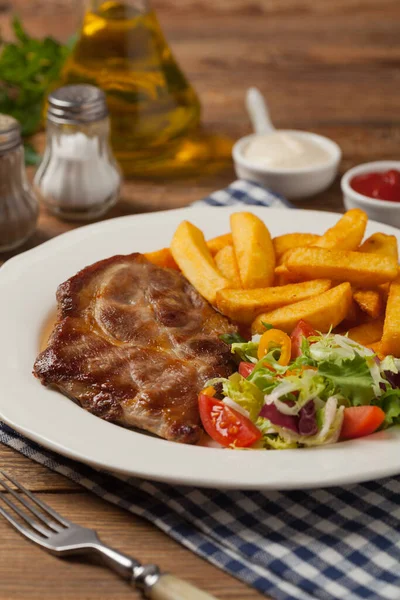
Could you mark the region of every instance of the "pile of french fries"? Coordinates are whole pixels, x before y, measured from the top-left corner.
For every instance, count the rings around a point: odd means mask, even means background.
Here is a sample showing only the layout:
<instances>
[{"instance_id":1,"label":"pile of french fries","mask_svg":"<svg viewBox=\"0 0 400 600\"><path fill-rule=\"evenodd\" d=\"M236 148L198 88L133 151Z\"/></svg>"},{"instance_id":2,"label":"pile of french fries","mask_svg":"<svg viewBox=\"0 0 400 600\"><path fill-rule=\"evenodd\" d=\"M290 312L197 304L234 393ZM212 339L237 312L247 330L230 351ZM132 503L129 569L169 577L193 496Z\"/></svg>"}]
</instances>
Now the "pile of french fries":
<instances>
[{"instance_id":1,"label":"pile of french fries","mask_svg":"<svg viewBox=\"0 0 400 600\"><path fill-rule=\"evenodd\" d=\"M206 241L202 231L188 221L183 221L176 230L169 248L146 254L147 258L155 264L180 270L204 298L222 313L238 324L251 327L252 333L263 333L266 323L290 333L300 319L307 321L318 331L326 332L332 329L342 332L348 331L350 338L373 349L380 358L390 354L400 358L400 275L396 236L376 232L363 242L368 217L361 209L353 209L345 213L336 224L320 236L312 233L289 233L272 238L266 224L252 213L242 212L232 214L230 220L231 232Z\"/></svg>"}]
</instances>

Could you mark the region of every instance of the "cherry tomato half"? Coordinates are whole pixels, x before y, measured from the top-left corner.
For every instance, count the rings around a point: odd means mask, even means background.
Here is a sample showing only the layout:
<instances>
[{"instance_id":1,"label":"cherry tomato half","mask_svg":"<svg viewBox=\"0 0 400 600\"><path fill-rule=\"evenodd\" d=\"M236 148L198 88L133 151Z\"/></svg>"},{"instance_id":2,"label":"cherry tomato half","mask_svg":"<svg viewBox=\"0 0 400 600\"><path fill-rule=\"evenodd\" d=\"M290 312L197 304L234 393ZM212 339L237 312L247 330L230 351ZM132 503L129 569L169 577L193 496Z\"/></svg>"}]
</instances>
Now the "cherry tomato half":
<instances>
[{"instance_id":1,"label":"cherry tomato half","mask_svg":"<svg viewBox=\"0 0 400 600\"><path fill-rule=\"evenodd\" d=\"M199 398L199 408L201 420L204 428L211 438L223 446L229 446L233 444L239 447L247 447L251 445L262 437L260 430L246 417L215 398L200 393Z\"/></svg>"},{"instance_id":2,"label":"cherry tomato half","mask_svg":"<svg viewBox=\"0 0 400 600\"><path fill-rule=\"evenodd\" d=\"M290 337L291 341L291 360L295 360L297 357L301 356L301 349L302 341L303 337L307 338L311 336L319 335L314 328L310 324L303 320L300 320L292 332Z\"/></svg>"},{"instance_id":3,"label":"cherry tomato half","mask_svg":"<svg viewBox=\"0 0 400 600\"><path fill-rule=\"evenodd\" d=\"M385 418L385 413L379 406L357 406L353 407L345 408L344 413L343 423L340 435L341 439L351 439L369 435L376 431L382 424Z\"/></svg>"},{"instance_id":4,"label":"cherry tomato half","mask_svg":"<svg viewBox=\"0 0 400 600\"><path fill-rule=\"evenodd\" d=\"M239 364L238 370L239 374L246 378L249 376L254 369L255 365L253 363L241 361Z\"/></svg>"},{"instance_id":5,"label":"cherry tomato half","mask_svg":"<svg viewBox=\"0 0 400 600\"><path fill-rule=\"evenodd\" d=\"M276 329L269 329L261 336L258 349L258 358L261 359L268 353L271 347L280 346L281 353L278 362L279 365L285 366L289 364L291 353L291 341L288 335L283 331Z\"/></svg>"}]
</instances>

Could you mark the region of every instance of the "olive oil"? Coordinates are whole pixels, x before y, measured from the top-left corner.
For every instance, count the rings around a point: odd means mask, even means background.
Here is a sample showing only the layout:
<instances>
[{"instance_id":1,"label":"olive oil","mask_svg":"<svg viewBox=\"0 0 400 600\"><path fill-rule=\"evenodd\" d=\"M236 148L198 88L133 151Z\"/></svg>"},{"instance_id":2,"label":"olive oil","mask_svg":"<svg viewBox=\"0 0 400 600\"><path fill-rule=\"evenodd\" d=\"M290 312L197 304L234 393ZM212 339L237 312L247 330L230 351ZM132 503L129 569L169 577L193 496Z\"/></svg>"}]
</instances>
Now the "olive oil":
<instances>
[{"instance_id":1,"label":"olive oil","mask_svg":"<svg viewBox=\"0 0 400 600\"><path fill-rule=\"evenodd\" d=\"M196 94L177 64L165 39L154 12L138 1L125 2L92 0L85 15L79 39L63 70L61 84L90 82L106 91L111 123L111 144L125 175L153 176L185 173L198 170L201 163L215 162L216 157L226 158L230 153L231 145L229 141L215 136L205 136L199 128L200 118L200 105Z\"/></svg>"}]
</instances>

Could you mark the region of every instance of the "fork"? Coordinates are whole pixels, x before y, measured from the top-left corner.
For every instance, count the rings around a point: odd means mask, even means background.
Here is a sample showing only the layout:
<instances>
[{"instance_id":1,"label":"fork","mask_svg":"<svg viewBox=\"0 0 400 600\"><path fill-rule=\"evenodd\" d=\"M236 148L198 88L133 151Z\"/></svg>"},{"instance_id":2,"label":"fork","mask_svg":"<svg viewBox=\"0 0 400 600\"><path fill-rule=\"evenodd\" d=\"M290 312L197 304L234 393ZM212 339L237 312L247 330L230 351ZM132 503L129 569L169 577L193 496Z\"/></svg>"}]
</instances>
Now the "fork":
<instances>
[{"instance_id":1,"label":"fork","mask_svg":"<svg viewBox=\"0 0 400 600\"><path fill-rule=\"evenodd\" d=\"M14 512L12 514L0 505L0 514L23 535L52 554L61 557L79 554L95 554L101 557L103 563L137 588L145 598L152 600L217 600L215 597L170 574L162 573L156 565L152 564L143 565L138 561L104 544L97 535L96 531L76 524L65 518L4 472L0 471L3 477L9 481L18 489L20 494L13 490L5 480L0 479L0 484L8 494L3 491L0 492L0 499ZM18 503L26 509L21 509Z\"/></svg>"}]
</instances>

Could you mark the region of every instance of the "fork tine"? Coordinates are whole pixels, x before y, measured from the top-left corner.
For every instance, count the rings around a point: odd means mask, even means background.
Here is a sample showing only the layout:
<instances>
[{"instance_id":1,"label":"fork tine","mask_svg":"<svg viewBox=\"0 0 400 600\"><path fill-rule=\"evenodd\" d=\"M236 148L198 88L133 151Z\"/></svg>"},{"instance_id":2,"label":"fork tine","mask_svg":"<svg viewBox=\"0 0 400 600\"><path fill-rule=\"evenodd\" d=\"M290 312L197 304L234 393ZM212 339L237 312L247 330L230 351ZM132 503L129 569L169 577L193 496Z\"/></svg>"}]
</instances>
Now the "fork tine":
<instances>
[{"instance_id":1,"label":"fork tine","mask_svg":"<svg viewBox=\"0 0 400 600\"><path fill-rule=\"evenodd\" d=\"M71 522L67 520L45 503L38 498L13 478L5 473L4 471L0 471L1 475L10 481L16 486L18 490L26 494L32 501L46 512L51 516L57 521L66 527L70 527Z\"/></svg>"},{"instance_id":2,"label":"fork tine","mask_svg":"<svg viewBox=\"0 0 400 600\"><path fill-rule=\"evenodd\" d=\"M23 498L21 494L17 494L6 482L0 479L0 485L6 490L33 514L38 519L40 523L43 523L57 533L64 530L63 526L60 525L47 517L41 513L33 506Z\"/></svg>"},{"instance_id":3,"label":"fork tine","mask_svg":"<svg viewBox=\"0 0 400 600\"><path fill-rule=\"evenodd\" d=\"M36 543L41 544L43 539L32 531L31 531L20 523L7 511L0 506L0 514L16 529L23 535Z\"/></svg>"},{"instance_id":4,"label":"fork tine","mask_svg":"<svg viewBox=\"0 0 400 600\"><path fill-rule=\"evenodd\" d=\"M43 536L47 538L52 532L33 520L16 506L16 504L11 501L4 493L0 493L0 499L4 502L23 520L30 525L30 527L38 532Z\"/></svg>"}]
</instances>

